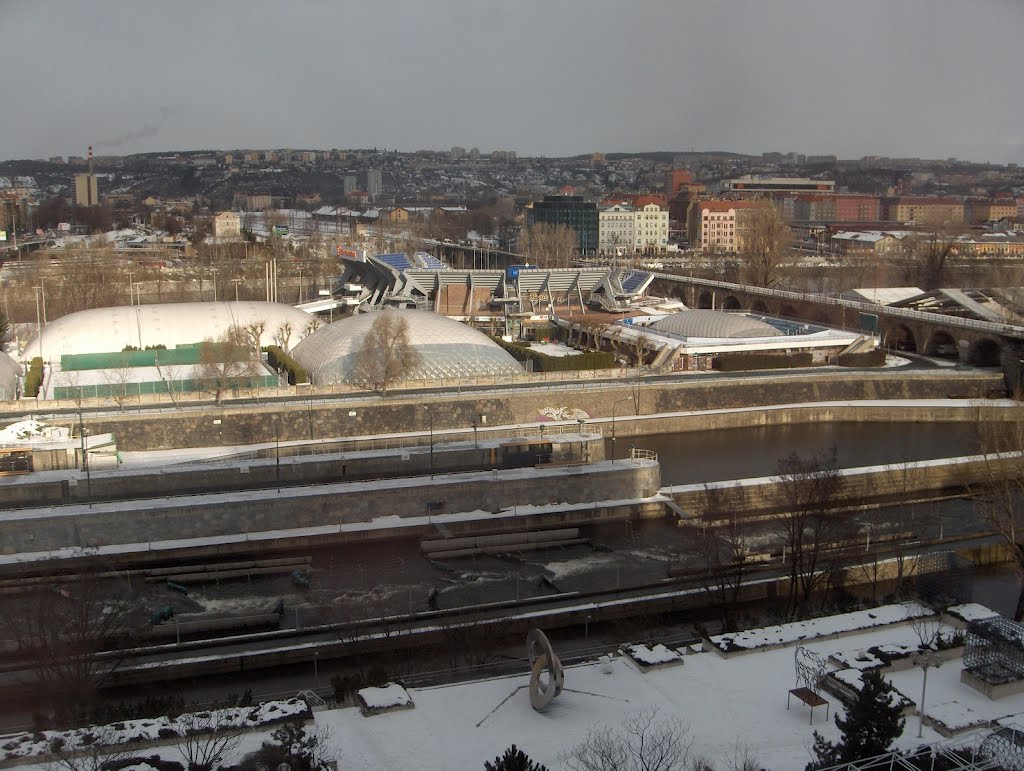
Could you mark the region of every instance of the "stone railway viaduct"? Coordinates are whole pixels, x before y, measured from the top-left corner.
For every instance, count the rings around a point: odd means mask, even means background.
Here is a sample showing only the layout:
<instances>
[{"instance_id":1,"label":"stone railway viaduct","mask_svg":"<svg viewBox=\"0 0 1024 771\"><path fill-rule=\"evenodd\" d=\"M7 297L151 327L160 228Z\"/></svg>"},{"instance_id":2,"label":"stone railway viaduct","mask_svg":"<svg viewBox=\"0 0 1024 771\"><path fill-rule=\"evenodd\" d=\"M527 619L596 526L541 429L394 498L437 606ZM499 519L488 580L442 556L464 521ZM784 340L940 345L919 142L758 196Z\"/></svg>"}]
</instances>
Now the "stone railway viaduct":
<instances>
[{"instance_id":1,"label":"stone railway viaduct","mask_svg":"<svg viewBox=\"0 0 1024 771\"><path fill-rule=\"evenodd\" d=\"M688 307L702 309L739 310L840 327L868 329L876 323L882 347L933 356L954 352L960 362L977 366L1001 367L1009 387L1024 385L1024 327L847 300L816 294L769 289L657 272L653 292L681 299Z\"/></svg>"}]
</instances>

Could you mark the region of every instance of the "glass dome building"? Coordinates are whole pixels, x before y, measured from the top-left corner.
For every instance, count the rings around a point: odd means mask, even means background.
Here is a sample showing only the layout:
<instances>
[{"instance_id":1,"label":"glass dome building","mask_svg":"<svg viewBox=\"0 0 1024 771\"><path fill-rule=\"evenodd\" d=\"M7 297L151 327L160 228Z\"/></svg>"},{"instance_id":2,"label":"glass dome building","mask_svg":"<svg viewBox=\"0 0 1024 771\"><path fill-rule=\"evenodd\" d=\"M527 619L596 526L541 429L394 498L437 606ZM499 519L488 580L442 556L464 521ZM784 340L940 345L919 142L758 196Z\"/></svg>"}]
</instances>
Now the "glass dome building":
<instances>
[{"instance_id":1,"label":"glass dome building","mask_svg":"<svg viewBox=\"0 0 1024 771\"><path fill-rule=\"evenodd\" d=\"M524 370L512 356L482 333L464 324L442 315L427 311L389 309L349 317L323 327L304 339L290 352L292 357L307 370L316 385L353 382L357 358L365 337L381 313L393 313L407 320L410 344L420 355L420 363L409 379L414 380L524 374Z\"/></svg>"},{"instance_id":2,"label":"glass dome building","mask_svg":"<svg viewBox=\"0 0 1024 771\"><path fill-rule=\"evenodd\" d=\"M652 330L665 333L687 339L727 339L776 337L782 334L778 329L763 321L745 314L729 313L711 310L686 310L661 319L651 325Z\"/></svg>"}]
</instances>

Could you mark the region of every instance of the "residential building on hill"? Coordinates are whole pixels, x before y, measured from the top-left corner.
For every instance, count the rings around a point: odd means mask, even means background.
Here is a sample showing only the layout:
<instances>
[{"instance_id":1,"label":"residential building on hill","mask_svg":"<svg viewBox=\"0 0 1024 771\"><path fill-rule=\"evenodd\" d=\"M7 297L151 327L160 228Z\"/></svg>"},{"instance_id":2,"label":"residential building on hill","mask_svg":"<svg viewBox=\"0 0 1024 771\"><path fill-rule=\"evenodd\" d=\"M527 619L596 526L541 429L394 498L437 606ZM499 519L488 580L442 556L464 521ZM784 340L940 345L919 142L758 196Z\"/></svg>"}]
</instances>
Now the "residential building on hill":
<instances>
[{"instance_id":1,"label":"residential building on hill","mask_svg":"<svg viewBox=\"0 0 1024 771\"><path fill-rule=\"evenodd\" d=\"M877 196L854 194L802 194L795 197L793 207L793 220L800 222L861 222L878 220L880 211L880 203Z\"/></svg>"},{"instance_id":2,"label":"residential building on hill","mask_svg":"<svg viewBox=\"0 0 1024 771\"><path fill-rule=\"evenodd\" d=\"M237 212L231 211L224 211L216 215L213 220L213 233L214 237L219 239L236 238L241 235L241 217Z\"/></svg>"},{"instance_id":3,"label":"residential building on hill","mask_svg":"<svg viewBox=\"0 0 1024 771\"><path fill-rule=\"evenodd\" d=\"M885 216L889 220L899 222L938 223L949 223L961 224L965 222L965 207L963 201L947 198L935 198L906 196L886 200Z\"/></svg>"},{"instance_id":4,"label":"residential building on hill","mask_svg":"<svg viewBox=\"0 0 1024 771\"><path fill-rule=\"evenodd\" d=\"M724 180L721 188L725 191L766 192L835 192L835 181L831 180L802 178L781 178L746 175L735 179Z\"/></svg>"}]
</instances>

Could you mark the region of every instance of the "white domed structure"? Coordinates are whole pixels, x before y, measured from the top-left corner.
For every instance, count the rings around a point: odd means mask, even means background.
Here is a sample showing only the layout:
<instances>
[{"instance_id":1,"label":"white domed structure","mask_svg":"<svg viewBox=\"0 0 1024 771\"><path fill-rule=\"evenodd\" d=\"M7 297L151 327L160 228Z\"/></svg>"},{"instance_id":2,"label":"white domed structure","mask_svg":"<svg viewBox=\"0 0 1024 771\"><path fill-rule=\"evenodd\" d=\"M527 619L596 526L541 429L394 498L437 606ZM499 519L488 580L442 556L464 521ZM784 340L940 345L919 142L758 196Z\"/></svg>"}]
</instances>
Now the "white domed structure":
<instances>
[{"instance_id":1,"label":"white domed structure","mask_svg":"<svg viewBox=\"0 0 1024 771\"><path fill-rule=\"evenodd\" d=\"M21 365L5 352L0 352L0 400L12 400L16 399L18 378L22 371Z\"/></svg>"},{"instance_id":2,"label":"white domed structure","mask_svg":"<svg viewBox=\"0 0 1024 771\"><path fill-rule=\"evenodd\" d=\"M394 313L407 321L410 345L420 354L420 364L410 376L410 380L523 374L523 369L512 356L481 332L437 313L413 310L386 310L352 316L327 325L301 341L291 352L292 357L309 372L314 383L324 385L354 381L356 361L364 339L381 313Z\"/></svg>"},{"instance_id":3,"label":"white domed structure","mask_svg":"<svg viewBox=\"0 0 1024 771\"><path fill-rule=\"evenodd\" d=\"M285 304L257 301L237 302L191 302L108 307L84 310L61 317L49 323L28 341L24 353L28 357L40 356L49 361L56 361L61 355L123 351L127 345L139 348L162 345L168 348L221 338L232 326L246 326L256 323L264 323L261 345L276 344L283 325L291 329L289 340L282 345L286 348L306 335L309 327L322 323L314 315Z\"/></svg>"},{"instance_id":4,"label":"white domed structure","mask_svg":"<svg viewBox=\"0 0 1024 771\"><path fill-rule=\"evenodd\" d=\"M650 325L652 330L688 339L724 339L773 337L782 335L780 330L758 319L742 313L731 313L709 310L687 310L665 317Z\"/></svg>"}]
</instances>

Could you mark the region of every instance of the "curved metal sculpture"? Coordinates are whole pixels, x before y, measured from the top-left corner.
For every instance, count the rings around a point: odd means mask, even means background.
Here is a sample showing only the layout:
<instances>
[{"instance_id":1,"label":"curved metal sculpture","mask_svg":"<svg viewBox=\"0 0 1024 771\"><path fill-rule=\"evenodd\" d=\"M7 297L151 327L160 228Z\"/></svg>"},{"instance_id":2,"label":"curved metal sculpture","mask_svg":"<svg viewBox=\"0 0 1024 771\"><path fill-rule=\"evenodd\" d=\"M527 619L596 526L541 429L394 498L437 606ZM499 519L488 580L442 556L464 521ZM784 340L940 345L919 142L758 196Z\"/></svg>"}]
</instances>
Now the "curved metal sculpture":
<instances>
[{"instance_id":1,"label":"curved metal sculpture","mask_svg":"<svg viewBox=\"0 0 1024 771\"><path fill-rule=\"evenodd\" d=\"M529 688L531 707L538 712L544 711L561 692L564 684L564 672L560 661L554 652L546 635L540 629L532 629L527 635L527 645L531 668L531 674ZM546 669L547 677L543 677Z\"/></svg>"}]
</instances>

